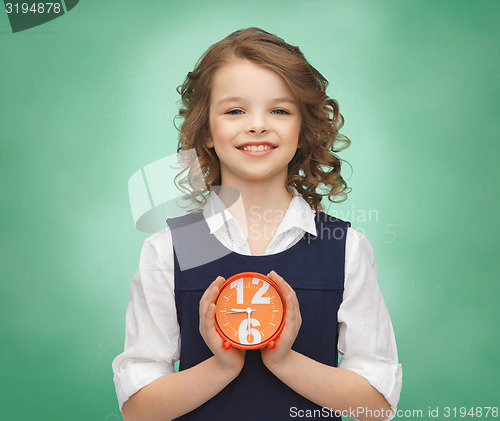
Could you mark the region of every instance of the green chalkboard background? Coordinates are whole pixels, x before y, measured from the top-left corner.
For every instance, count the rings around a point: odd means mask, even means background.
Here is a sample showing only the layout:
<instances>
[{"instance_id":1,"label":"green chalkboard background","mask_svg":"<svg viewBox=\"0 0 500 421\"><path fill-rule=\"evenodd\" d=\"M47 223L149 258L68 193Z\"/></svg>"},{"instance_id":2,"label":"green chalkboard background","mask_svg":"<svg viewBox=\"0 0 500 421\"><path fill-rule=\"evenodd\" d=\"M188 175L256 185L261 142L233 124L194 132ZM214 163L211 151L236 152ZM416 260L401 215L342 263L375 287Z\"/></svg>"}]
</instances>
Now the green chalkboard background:
<instances>
[{"instance_id":1,"label":"green chalkboard background","mask_svg":"<svg viewBox=\"0 0 500 421\"><path fill-rule=\"evenodd\" d=\"M353 227L365 233L375 249L380 285L391 315L404 374L404 384L399 407L402 411L422 410L425 419L429 408L438 408L444 420L444 407L499 406L500 286L499 225L500 2L494 1L275 1L178 1L98 0L81 2L69 13L34 28L12 34L6 12L0 12L1 265L0 308L0 414L4 420L121 420L112 379L111 360L123 350L124 327L130 280L136 271L143 240L149 235L134 228L127 188L128 178L143 166L175 152L177 132L172 123L179 97L175 90L209 45L242 27L259 26L300 47L308 59L330 81L329 94L338 99L346 121L343 132L351 138L352 146L342 155L354 168L345 167L352 193L346 203L330 207L329 212L352 221ZM398 419L413 418L403 412Z\"/></svg>"}]
</instances>

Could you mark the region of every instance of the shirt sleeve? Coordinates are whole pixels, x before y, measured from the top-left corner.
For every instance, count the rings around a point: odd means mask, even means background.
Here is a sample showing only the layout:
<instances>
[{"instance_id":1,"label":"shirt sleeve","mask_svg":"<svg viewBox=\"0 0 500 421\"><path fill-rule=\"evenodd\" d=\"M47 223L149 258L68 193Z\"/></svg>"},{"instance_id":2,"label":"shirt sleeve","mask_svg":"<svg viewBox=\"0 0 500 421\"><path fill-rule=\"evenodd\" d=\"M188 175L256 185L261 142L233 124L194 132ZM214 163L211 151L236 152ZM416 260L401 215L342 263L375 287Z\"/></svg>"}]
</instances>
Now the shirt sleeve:
<instances>
[{"instance_id":1,"label":"shirt sleeve","mask_svg":"<svg viewBox=\"0 0 500 421\"><path fill-rule=\"evenodd\" d=\"M115 387L119 404L120 412L124 403L129 397L161 376L174 372L174 363L179 359L180 349L180 334L175 305L174 292L174 263L172 241L170 230L166 228L148 238L144 242L141 252L138 269L131 281L129 302L126 314L126 320L124 352L116 357L112 363Z\"/></svg>"},{"instance_id":2,"label":"shirt sleeve","mask_svg":"<svg viewBox=\"0 0 500 421\"><path fill-rule=\"evenodd\" d=\"M374 388L384 395L392 410L392 416L386 419L391 419L395 416L402 386L402 368L398 361L397 350L393 328L388 311L378 285L376 264L373 249L367 238L362 234L349 227L346 242L345 283L343 301L338 312L339 331L338 348L341 358L338 367L353 371L367 379Z\"/></svg>"}]
</instances>

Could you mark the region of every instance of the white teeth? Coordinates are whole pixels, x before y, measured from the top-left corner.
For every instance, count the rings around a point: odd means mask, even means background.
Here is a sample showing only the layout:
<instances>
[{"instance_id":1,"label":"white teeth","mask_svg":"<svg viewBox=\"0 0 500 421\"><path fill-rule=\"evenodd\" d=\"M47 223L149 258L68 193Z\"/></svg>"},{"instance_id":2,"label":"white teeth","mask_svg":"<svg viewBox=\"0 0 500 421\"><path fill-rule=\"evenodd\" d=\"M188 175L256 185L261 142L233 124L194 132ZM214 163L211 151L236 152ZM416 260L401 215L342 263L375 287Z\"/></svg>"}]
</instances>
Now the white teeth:
<instances>
[{"instance_id":1,"label":"white teeth","mask_svg":"<svg viewBox=\"0 0 500 421\"><path fill-rule=\"evenodd\" d=\"M273 149L273 147L269 145L258 145L260 146L253 145L249 145L242 148L240 149L247 151L262 151L266 150Z\"/></svg>"}]
</instances>

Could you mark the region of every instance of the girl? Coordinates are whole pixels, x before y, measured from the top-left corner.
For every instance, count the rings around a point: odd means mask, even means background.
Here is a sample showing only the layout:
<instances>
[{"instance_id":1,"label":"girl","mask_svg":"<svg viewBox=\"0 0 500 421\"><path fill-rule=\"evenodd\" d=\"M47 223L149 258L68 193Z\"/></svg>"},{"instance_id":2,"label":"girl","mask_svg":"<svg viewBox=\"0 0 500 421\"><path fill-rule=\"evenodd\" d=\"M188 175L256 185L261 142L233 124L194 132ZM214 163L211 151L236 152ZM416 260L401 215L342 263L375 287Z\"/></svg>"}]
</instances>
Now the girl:
<instances>
[{"instance_id":1,"label":"girl","mask_svg":"<svg viewBox=\"0 0 500 421\"><path fill-rule=\"evenodd\" d=\"M335 154L349 145L349 140L337 132L344 122L337 103L326 95L327 80L307 62L300 50L275 36L255 27L235 32L209 48L179 89L184 104L179 113L184 120L180 133L178 152L195 148L209 193L192 188L189 195L202 211L168 220L168 227L145 240L137 273L132 280L127 312L125 350L113 362L114 379L120 406L125 421L167 420L175 418L190 420L286 420L299 417L340 419L340 414L363 420L392 418L400 396L402 376L391 322L377 283L375 261L370 242L346 222L322 213L321 200L325 195L332 202L344 201L349 190L340 173L341 162ZM287 308L286 323L275 348L250 351L224 348L214 326L215 300L225 278L245 270L265 273L278 283L284 294ZM174 363L180 359L180 372L174 372Z\"/></svg>"}]
</instances>

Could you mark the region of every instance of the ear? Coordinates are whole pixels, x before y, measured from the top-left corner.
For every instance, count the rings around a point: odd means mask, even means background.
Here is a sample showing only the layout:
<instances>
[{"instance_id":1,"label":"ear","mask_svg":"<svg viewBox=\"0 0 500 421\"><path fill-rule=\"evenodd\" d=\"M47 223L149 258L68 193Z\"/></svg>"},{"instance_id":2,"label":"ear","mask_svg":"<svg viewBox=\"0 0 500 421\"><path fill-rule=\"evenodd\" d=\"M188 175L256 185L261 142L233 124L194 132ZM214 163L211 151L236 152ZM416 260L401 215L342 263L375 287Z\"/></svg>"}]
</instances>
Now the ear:
<instances>
[{"instance_id":1,"label":"ear","mask_svg":"<svg viewBox=\"0 0 500 421\"><path fill-rule=\"evenodd\" d=\"M212 137L210 133L210 131L205 129L203 132L203 141L205 145L209 148L213 148L214 147L214 143Z\"/></svg>"}]
</instances>

